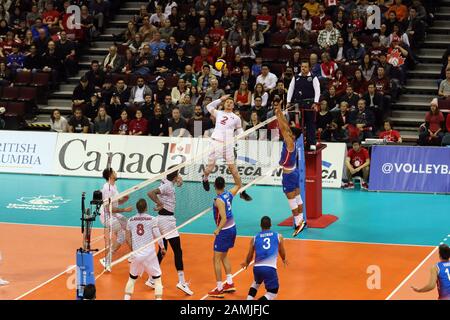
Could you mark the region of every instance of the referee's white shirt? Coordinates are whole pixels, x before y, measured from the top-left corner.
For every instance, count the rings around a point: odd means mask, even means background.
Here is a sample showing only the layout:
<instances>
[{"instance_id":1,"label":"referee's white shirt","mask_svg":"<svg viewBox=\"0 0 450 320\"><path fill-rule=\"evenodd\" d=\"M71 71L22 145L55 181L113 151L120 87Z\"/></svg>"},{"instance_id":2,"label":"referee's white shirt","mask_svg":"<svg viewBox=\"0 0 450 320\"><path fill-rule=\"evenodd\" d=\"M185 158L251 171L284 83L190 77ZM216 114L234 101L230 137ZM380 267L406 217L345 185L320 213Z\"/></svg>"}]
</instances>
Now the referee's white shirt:
<instances>
[{"instance_id":1,"label":"referee's white shirt","mask_svg":"<svg viewBox=\"0 0 450 320\"><path fill-rule=\"evenodd\" d=\"M160 194L158 195L159 199L163 205L163 208L168 211L174 213L176 204L175 189L173 182L170 181L166 179L162 179L161 181L161 185L159 187Z\"/></svg>"}]
</instances>

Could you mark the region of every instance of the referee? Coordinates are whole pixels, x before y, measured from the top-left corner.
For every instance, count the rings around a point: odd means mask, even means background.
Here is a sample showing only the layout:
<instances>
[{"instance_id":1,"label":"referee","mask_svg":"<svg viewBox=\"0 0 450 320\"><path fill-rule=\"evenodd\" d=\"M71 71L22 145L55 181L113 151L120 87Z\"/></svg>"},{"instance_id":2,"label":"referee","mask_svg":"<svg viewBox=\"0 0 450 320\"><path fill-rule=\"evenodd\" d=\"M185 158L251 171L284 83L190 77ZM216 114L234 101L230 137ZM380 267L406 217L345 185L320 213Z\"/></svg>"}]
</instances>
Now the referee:
<instances>
[{"instance_id":1,"label":"referee","mask_svg":"<svg viewBox=\"0 0 450 320\"><path fill-rule=\"evenodd\" d=\"M177 288L189 295L193 295L193 294L185 280L180 236L176 229L176 219L174 215L176 204L176 200L175 183L179 188L182 184L182 179L177 170L167 175L167 177L161 180L160 187L148 192L148 195L152 201L156 204L155 211L158 211L158 225L161 234L165 236L163 240L165 249L167 250L167 244L169 243L174 253L175 264L179 280ZM159 264L164 259L160 249L158 256ZM149 279L146 284L151 287L154 287L151 279ZM175 166L171 166L169 169L173 168Z\"/></svg>"},{"instance_id":2,"label":"referee","mask_svg":"<svg viewBox=\"0 0 450 320\"><path fill-rule=\"evenodd\" d=\"M293 78L290 83L287 95L287 107L289 108L291 104L304 110L304 126L306 126L306 133L307 147L312 150L315 150L316 146L316 129L315 116L316 112L315 108L319 101L320 97L320 84L318 78L310 73L310 65L309 61L301 61L301 72Z\"/></svg>"}]
</instances>

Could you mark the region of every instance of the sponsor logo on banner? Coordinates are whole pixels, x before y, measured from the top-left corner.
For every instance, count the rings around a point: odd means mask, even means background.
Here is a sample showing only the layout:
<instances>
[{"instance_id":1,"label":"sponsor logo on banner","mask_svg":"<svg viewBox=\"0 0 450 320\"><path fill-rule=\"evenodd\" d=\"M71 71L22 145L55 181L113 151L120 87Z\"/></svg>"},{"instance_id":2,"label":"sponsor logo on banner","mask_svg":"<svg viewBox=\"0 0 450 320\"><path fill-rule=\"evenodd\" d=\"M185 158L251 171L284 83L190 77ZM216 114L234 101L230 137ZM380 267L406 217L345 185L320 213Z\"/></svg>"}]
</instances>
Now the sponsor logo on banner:
<instances>
[{"instance_id":1,"label":"sponsor logo on banner","mask_svg":"<svg viewBox=\"0 0 450 320\"><path fill-rule=\"evenodd\" d=\"M373 146L372 153L370 176L370 190L400 191L421 192L431 192L450 193L450 148L428 147Z\"/></svg>"},{"instance_id":2,"label":"sponsor logo on banner","mask_svg":"<svg viewBox=\"0 0 450 320\"><path fill-rule=\"evenodd\" d=\"M37 211L49 211L54 210L59 208L61 204L64 204L72 200L69 199L64 199L63 197L54 195L46 196L38 195L40 196L28 197L24 197L18 198L16 203L10 203L5 207L8 209L32 210Z\"/></svg>"},{"instance_id":3,"label":"sponsor logo on banner","mask_svg":"<svg viewBox=\"0 0 450 320\"><path fill-rule=\"evenodd\" d=\"M48 174L53 172L54 150L57 137L56 133L25 132L17 131L2 131L0 133L0 172L21 173L33 173Z\"/></svg>"},{"instance_id":4,"label":"sponsor logo on banner","mask_svg":"<svg viewBox=\"0 0 450 320\"><path fill-rule=\"evenodd\" d=\"M322 186L326 188L340 188L342 183L342 177L345 157L346 155L346 147L345 143L324 143L328 146L323 150L322 157Z\"/></svg>"}]
</instances>

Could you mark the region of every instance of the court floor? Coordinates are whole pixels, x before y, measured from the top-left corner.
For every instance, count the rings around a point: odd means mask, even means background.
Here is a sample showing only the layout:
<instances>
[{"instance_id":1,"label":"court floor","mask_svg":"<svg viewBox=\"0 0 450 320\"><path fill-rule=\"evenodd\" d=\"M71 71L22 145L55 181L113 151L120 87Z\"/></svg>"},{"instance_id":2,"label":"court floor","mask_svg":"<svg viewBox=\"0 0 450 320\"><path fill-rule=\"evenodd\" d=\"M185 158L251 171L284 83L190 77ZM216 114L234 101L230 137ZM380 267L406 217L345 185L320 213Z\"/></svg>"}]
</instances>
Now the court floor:
<instances>
[{"instance_id":1,"label":"court floor","mask_svg":"<svg viewBox=\"0 0 450 320\"><path fill-rule=\"evenodd\" d=\"M450 197L443 195L376 193L353 190L323 190L323 212L338 216L338 221L325 229L306 229L298 238L292 239L290 228L276 225L289 216L289 208L279 187L255 186L248 190L255 200L249 203L237 199L233 205L239 236L235 247L230 253L237 293L226 295L226 299L245 299L252 280L252 270L241 270L240 264L245 258L251 236L258 232L260 216L270 215L275 229L286 237L288 267L279 265L280 287L279 299L436 299L437 293L417 294L410 289L411 285L421 286L426 283L431 265L438 260L436 246L443 242L450 242ZM0 250L4 259L0 263L0 276L10 281L10 285L0 288L0 299L73 299L75 295L75 250L81 246L80 215L80 193L86 191L88 195L103 184L102 179L29 175L0 174L3 188L0 197ZM195 293L191 298L175 288L177 278L171 250L162 264L165 299L204 299L206 293L215 286L212 265L213 222L209 213L181 230L186 277ZM112 273L105 273L98 262L101 252L95 256L95 268L97 276L98 299L122 299L128 273L128 261L115 266ZM153 299L153 292L144 285L145 279L139 279L133 299ZM94 248L103 249L102 228L94 229ZM117 182L119 190L124 190L140 181L123 179Z\"/></svg>"}]
</instances>

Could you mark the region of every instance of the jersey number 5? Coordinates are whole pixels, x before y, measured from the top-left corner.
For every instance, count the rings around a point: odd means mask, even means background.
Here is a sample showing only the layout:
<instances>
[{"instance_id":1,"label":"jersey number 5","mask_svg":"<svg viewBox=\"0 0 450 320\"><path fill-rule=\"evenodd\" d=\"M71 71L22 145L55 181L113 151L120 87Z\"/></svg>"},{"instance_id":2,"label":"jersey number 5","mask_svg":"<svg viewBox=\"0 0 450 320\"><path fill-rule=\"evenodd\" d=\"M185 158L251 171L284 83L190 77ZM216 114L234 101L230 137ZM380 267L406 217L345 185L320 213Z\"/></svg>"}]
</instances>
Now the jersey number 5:
<instances>
[{"instance_id":1,"label":"jersey number 5","mask_svg":"<svg viewBox=\"0 0 450 320\"><path fill-rule=\"evenodd\" d=\"M224 116L220 123L223 125L225 125L229 118L226 116Z\"/></svg>"},{"instance_id":2,"label":"jersey number 5","mask_svg":"<svg viewBox=\"0 0 450 320\"><path fill-rule=\"evenodd\" d=\"M143 224L139 224L137 225L137 229L136 231L137 235L142 236L146 233L145 232L144 225Z\"/></svg>"},{"instance_id":3,"label":"jersey number 5","mask_svg":"<svg viewBox=\"0 0 450 320\"><path fill-rule=\"evenodd\" d=\"M264 238L263 242L264 241L263 249L264 248L266 250L270 249L271 245L270 240L270 238Z\"/></svg>"}]
</instances>

